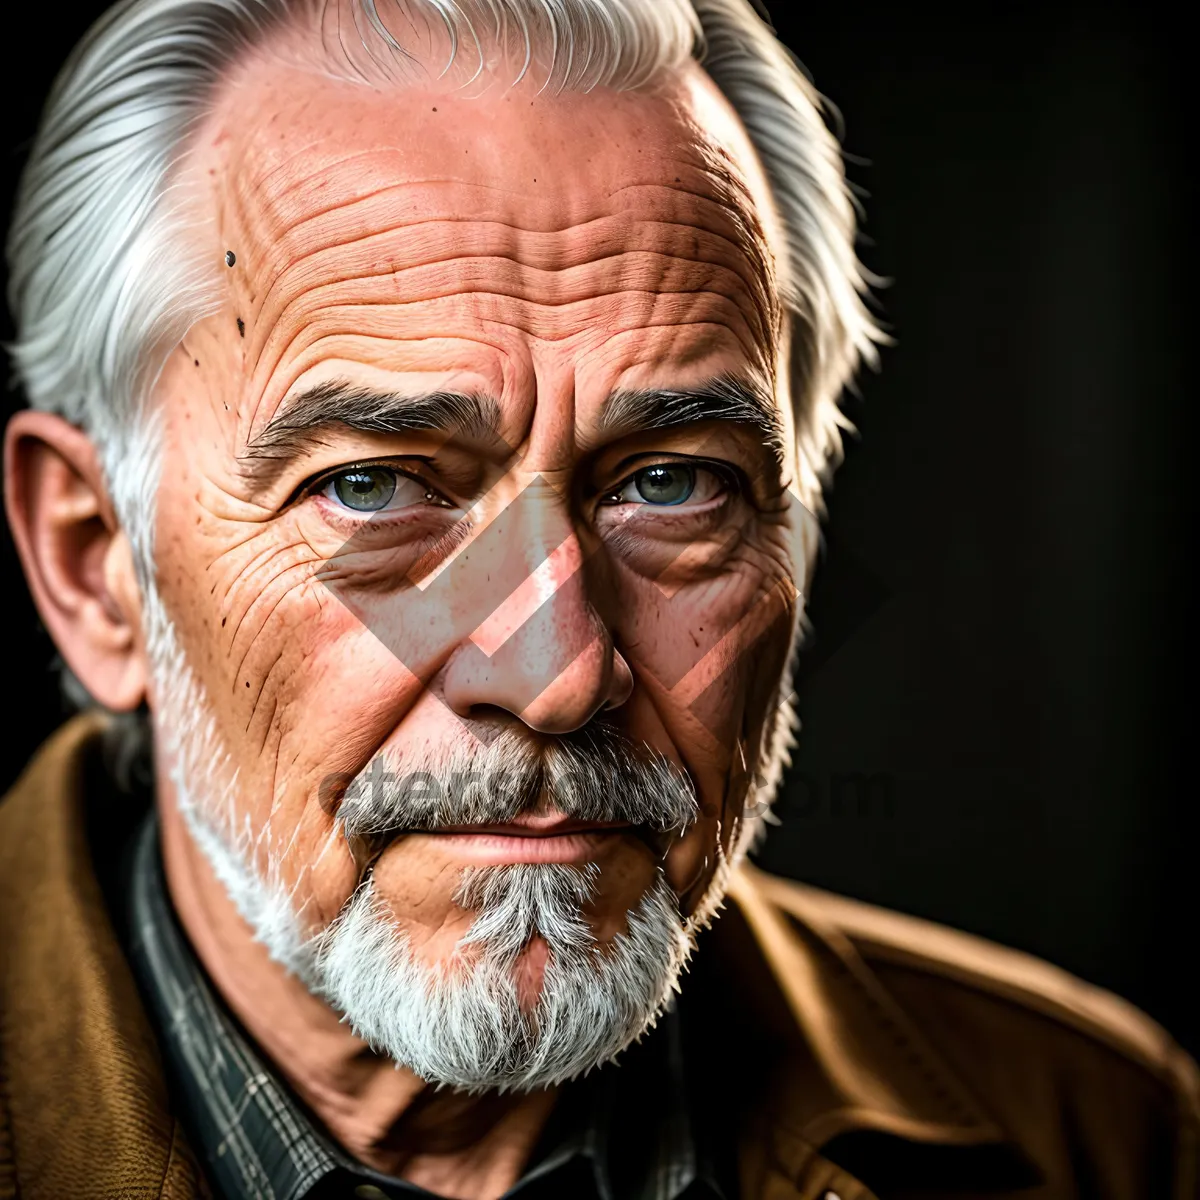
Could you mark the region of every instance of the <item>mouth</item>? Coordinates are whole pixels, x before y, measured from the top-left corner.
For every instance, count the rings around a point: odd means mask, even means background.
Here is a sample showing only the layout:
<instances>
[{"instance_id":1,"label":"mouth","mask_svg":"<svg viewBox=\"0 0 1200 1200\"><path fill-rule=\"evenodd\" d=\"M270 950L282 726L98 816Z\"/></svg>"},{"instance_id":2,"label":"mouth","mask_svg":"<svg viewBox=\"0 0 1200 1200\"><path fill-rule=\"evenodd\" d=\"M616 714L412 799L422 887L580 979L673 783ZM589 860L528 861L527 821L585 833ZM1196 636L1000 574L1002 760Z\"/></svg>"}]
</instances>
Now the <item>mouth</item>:
<instances>
[{"instance_id":1,"label":"mouth","mask_svg":"<svg viewBox=\"0 0 1200 1200\"><path fill-rule=\"evenodd\" d=\"M628 822L592 822L573 819L556 812L523 814L506 823L447 826L426 832L426 836L436 839L440 848L473 865L497 865L515 863L560 863L581 865L594 860L617 838L632 835L635 827Z\"/></svg>"},{"instance_id":2,"label":"mouth","mask_svg":"<svg viewBox=\"0 0 1200 1200\"><path fill-rule=\"evenodd\" d=\"M520 833L500 827L493 830L486 827L437 830L423 835L435 839L440 848L473 865L496 865L514 863L560 863L580 865L596 860L614 839L629 835L633 832L633 826L582 826L574 830L557 832Z\"/></svg>"},{"instance_id":3,"label":"mouth","mask_svg":"<svg viewBox=\"0 0 1200 1200\"><path fill-rule=\"evenodd\" d=\"M402 839L425 838L466 865L500 865L522 863L555 863L581 865L598 860L618 840L632 838L647 845L658 859L665 855L666 846L677 831L667 833L625 821L609 822L584 821L552 812L523 814L508 822L445 826L422 829L395 829L376 839L369 856L372 861L389 846Z\"/></svg>"}]
</instances>

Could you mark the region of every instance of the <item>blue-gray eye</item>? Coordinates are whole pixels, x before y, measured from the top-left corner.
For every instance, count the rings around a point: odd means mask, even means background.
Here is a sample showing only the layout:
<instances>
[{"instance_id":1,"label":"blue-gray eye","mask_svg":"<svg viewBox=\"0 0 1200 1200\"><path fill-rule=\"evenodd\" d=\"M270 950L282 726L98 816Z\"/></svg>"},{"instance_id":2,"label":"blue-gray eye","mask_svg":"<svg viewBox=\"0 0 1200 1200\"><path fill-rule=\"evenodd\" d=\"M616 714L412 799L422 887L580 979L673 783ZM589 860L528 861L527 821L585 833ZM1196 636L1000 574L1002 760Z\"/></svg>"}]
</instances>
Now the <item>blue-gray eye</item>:
<instances>
[{"instance_id":1,"label":"blue-gray eye","mask_svg":"<svg viewBox=\"0 0 1200 1200\"><path fill-rule=\"evenodd\" d=\"M643 468L635 474L632 481L639 496L649 503L659 505L677 505L690 498L695 488L696 474L693 468L680 464L664 464Z\"/></svg>"},{"instance_id":2,"label":"blue-gray eye","mask_svg":"<svg viewBox=\"0 0 1200 1200\"><path fill-rule=\"evenodd\" d=\"M382 510L390 503L397 489L397 477L394 471L381 467L364 467L347 471L335 476L331 483L336 498L348 508L362 512L373 512Z\"/></svg>"}]
</instances>

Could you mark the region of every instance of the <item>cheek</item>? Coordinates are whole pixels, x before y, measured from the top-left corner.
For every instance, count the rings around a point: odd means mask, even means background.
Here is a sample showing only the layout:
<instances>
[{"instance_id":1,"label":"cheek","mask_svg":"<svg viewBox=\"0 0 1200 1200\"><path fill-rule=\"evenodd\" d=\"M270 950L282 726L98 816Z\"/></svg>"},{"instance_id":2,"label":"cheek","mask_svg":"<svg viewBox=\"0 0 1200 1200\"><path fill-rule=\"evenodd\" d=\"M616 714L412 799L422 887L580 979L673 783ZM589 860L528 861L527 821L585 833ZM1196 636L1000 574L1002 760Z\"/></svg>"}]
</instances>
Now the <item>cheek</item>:
<instances>
[{"instance_id":1,"label":"cheek","mask_svg":"<svg viewBox=\"0 0 1200 1200\"><path fill-rule=\"evenodd\" d=\"M237 778L238 816L258 832L259 870L275 869L314 928L331 920L357 884L357 867L335 828L336 797L331 784L359 771L421 693L421 681L337 598L320 576L323 560L305 540L282 529L247 533L241 528L224 528L225 550L214 553L214 530L205 522L205 541L188 546L178 537L164 576L163 599L173 616L187 660L200 681Z\"/></svg>"},{"instance_id":2,"label":"cheek","mask_svg":"<svg viewBox=\"0 0 1200 1200\"><path fill-rule=\"evenodd\" d=\"M758 545L746 544L729 554L716 571L698 578L664 582L665 574L653 579L626 569L617 572L616 639L641 685L654 694L656 706L686 733L686 746L711 769L724 774L739 736L762 720L767 702L783 670L800 600L789 555L781 552L782 539L766 538Z\"/></svg>"},{"instance_id":3,"label":"cheek","mask_svg":"<svg viewBox=\"0 0 1200 1200\"><path fill-rule=\"evenodd\" d=\"M175 612L190 662L202 677L209 699L232 741L264 745L280 727L281 720L298 688L312 672L303 669L330 633L316 575L321 561L305 541L283 528L246 528L239 523L211 520L200 524L197 543L185 548L193 569L180 573L175 596L163 595Z\"/></svg>"},{"instance_id":4,"label":"cheek","mask_svg":"<svg viewBox=\"0 0 1200 1200\"><path fill-rule=\"evenodd\" d=\"M800 600L787 556L779 554L776 540L768 538L763 546L743 548L717 576L685 584L672 591L651 580L625 572L619 587L623 617L617 627L619 641L639 683L628 713L632 733L658 746L669 745L697 786L702 818L668 853L664 869L686 915L698 904L719 865L721 853L732 850L752 774L758 769L763 732L769 722L790 647Z\"/></svg>"}]
</instances>

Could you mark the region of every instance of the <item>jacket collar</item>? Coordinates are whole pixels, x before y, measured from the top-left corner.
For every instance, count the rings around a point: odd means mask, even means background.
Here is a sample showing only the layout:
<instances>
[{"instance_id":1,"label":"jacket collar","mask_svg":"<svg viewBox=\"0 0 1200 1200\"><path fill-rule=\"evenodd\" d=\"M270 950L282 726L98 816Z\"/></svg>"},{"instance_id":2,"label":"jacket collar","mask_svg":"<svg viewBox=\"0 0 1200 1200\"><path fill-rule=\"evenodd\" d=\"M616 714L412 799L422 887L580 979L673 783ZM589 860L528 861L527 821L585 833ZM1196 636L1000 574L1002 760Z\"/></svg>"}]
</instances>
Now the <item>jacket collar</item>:
<instances>
[{"instance_id":1,"label":"jacket collar","mask_svg":"<svg viewBox=\"0 0 1200 1200\"><path fill-rule=\"evenodd\" d=\"M708 1014L707 1022L735 1021L734 1037L743 1040L743 1062L759 1064L720 1085L726 1091L742 1086L752 1115L749 1123L768 1158L758 1164L775 1185L788 1180L787 1196L868 1195L863 1185L892 1186L896 1162L906 1178L921 1179L928 1173L965 1189L1004 1182L1017 1187L1039 1182L1038 1171L887 990L844 933L825 916L817 899L744 863L732 875L723 914L705 934L693 971L706 977L703 988L724 1010ZM781 886L789 889L786 911L770 898ZM838 1169L834 1163L859 1167L857 1177ZM743 1163L757 1156L743 1152Z\"/></svg>"},{"instance_id":2,"label":"jacket collar","mask_svg":"<svg viewBox=\"0 0 1200 1200\"><path fill-rule=\"evenodd\" d=\"M759 992L774 992L773 1002L786 1008L785 1044L797 1061L806 1063L800 1095L792 1095L786 1109L787 1123L803 1138L819 1146L847 1132L870 1130L918 1141L962 1145L993 1143L1005 1140L1005 1134L898 1005L845 936L824 918L817 906L797 895L790 916L766 899L757 869L744 864L734 875L728 897L744 929L735 931L751 938L768 971Z\"/></svg>"}]
</instances>

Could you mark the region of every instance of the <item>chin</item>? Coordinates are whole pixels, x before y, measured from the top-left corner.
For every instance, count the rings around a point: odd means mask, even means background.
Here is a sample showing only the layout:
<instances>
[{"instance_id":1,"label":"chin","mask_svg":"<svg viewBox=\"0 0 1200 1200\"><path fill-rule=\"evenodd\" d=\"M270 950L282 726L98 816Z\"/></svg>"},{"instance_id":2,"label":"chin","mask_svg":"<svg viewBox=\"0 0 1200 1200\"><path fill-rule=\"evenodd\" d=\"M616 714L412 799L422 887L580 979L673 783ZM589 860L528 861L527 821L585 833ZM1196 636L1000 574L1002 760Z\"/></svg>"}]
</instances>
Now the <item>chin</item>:
<instances>
[{"instance_id":1,"label":"chin","mask_svg":"<svg viewBox=\"0 0 1200 1200\"><path fill-rule=\"evenodd\" d=\"M432 965L423 962L370 882L362 886L321 940L315 956L318 991L368 1044L427 1081L470 1091L530 1091L564 1082L612 1059L649 1028L666 1008L693 947L692 935L662 872L625 917L625 929L601 945L584 910L595 897L601 871L592 864L581 868L559 863L520 863L466 868L455 902L475 915L473 923L448 959Z\"/></svg>"}]
</instances>

